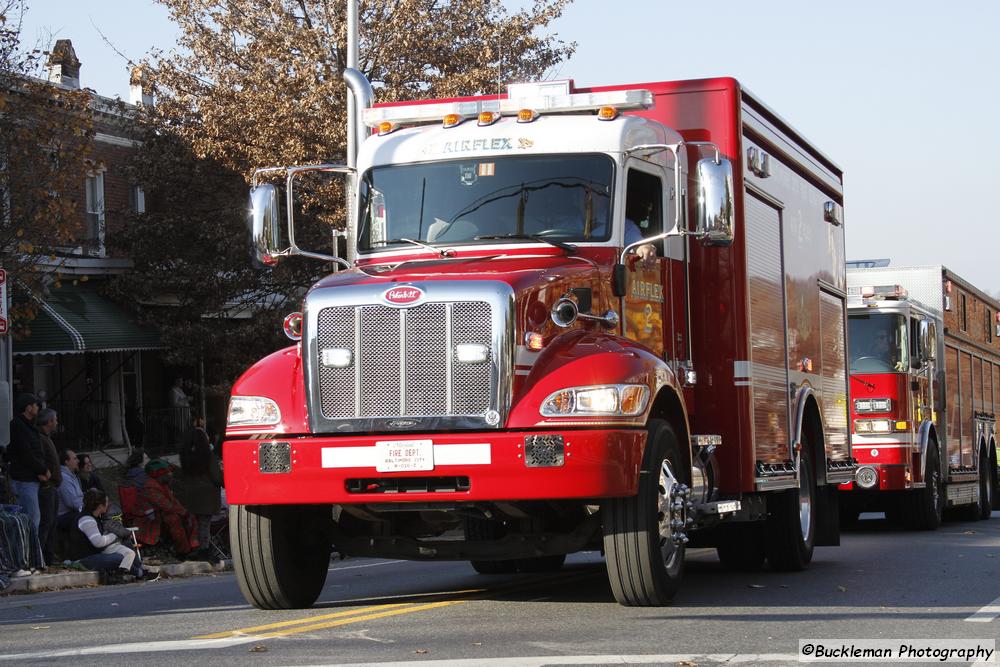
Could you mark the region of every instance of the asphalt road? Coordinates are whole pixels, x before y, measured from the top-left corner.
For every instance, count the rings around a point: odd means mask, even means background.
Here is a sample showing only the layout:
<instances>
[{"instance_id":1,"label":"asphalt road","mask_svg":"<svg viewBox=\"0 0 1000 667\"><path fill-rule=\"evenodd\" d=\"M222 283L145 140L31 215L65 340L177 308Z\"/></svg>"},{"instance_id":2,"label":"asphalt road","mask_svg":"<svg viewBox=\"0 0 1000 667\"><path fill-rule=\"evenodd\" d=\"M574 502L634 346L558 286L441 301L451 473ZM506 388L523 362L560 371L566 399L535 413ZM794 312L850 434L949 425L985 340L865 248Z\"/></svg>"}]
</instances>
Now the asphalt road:
<instances>
[{"instance_id":1,"label":"asphalt road","mask_svg":"<svg viewBox=\"0 0 1000 667\"><path fill-rule=\"evenodd\" d=\"M672 607L624 609L613 601L599 553L573 555L564 570L554 575L480 576L467 563L436 563L351 559L334 564L319 602L312 610L266 613L246 605L231 574L0 598L0 662L47 665L206 664L220 666L410 663L420 661L446 665L645 664L794 664L800 638L840 638L997 639L1000 635L1000 512L990 522L949 522L934 533L895 531L882 520L864 520L858 530L844 534L841 548L818 548L811 569L800 573L735 573L722 570L712 550L689 552L685 585Z\"/></svg>"}]
</instances>

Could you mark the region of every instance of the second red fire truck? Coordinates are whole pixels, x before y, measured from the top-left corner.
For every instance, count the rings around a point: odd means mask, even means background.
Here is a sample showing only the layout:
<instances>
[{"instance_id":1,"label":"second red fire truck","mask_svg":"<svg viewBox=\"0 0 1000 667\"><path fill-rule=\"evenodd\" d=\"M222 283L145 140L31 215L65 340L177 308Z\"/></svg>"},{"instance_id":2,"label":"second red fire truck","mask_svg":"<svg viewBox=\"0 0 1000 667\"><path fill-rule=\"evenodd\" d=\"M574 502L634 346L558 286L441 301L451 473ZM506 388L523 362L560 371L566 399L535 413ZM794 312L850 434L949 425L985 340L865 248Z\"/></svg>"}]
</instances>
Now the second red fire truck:
<instances>
[{"instance_id":1,"label":"second red fire truck","mask_svg":"<svg viewBox=\"0 0 1000 667\"><path fill-rule=\"evenodd\" d=\"M842 519L852 522L862 511L884 511L889 519L917 529L935 529L947 507L969 519L987 519L996 505L998 486L996 417L1000 409L1000 303L942 266L892 267L849 269L848 282L851 292L849 313L851 389L852 449L859 466L854 480L842 486Z\"/></svg>"},{"instance_id":2,"label":"second red fire truck","mask_svg":"<svg viewBox=\"0 0 1000 667\"><path fill-rule=\"evenodd\" d=\"M837 485L855 477L848 443L846 325L842 176L840 168L737 82L727 78L576 89L570 81L513 85L506 95L369 106L371 88L356 71L345 75L365 116L355 163L261 170L252 194L254 257L265 266L299 253L344 265L312 287L287 330L297 343L258 362L233 386L224 461L236 571L246 599L262 609L309 606L323 587L332 550L351 555L470 561L480 573L552 570L576 550L603 550L614 596L625 605L664 605L679 587L687 544L714 545L725 563L742 568L802 569L817 546L838 544ZM348 223L349 261L302 251L294 240L295 181L306 172L344 172L354 201ZM282 230L276 186L262 181L275 173L284 178L289 225Z\"/></svg>"}]
</instances>

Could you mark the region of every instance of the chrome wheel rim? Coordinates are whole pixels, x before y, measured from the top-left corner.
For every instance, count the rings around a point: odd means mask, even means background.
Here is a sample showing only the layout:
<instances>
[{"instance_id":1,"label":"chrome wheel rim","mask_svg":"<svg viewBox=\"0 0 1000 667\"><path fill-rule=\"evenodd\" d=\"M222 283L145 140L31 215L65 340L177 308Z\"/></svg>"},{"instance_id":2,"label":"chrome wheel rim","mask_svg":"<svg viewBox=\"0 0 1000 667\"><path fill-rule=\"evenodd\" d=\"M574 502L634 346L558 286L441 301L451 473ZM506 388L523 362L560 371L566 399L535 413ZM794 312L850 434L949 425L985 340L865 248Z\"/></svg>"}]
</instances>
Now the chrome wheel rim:
<instances>
[{"instance_id":1,"label":"chrome wheel rim","mask_svg":"<svg viewBox=\"0 0 1000 667\"><path fill-rule=\"evenodd\" d=\"M799 486L800 526L802 536L804 541L808 541L810 533L812 517L812 506L813 502L811 485L808 484L808 473L802 467L802 460L800 456L799 471L800 482Z\"/></svg>"},{"instance_id":2,"label":"chrome wheel rim","mask_svg":"<svg viewBox=\"0 0 1000 667\"><path fill-rule=\"evenodd\" d=\"M686 487L679 483L668 460L664 460L661 467L658 483L658 497L657 516L661 558L668 572L672 573L676 572L683 560L684 544L687 540L684 530L686 523Z\"/></svg>"}]
</instances>

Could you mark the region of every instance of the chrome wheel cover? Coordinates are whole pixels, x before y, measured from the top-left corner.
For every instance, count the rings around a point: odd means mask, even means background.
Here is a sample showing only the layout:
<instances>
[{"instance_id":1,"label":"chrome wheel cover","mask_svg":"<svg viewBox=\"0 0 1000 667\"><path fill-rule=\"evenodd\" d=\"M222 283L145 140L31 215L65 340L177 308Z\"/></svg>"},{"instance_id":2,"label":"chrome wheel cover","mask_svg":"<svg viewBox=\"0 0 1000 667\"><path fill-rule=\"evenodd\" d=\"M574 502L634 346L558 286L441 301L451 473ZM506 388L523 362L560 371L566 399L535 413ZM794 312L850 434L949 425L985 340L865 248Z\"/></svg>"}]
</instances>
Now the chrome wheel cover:
<instances>
[{"instance_id":1,"label":"chrome wheel cover","mask_svg":"<svg viewBox=\"0 0 1000 667\"><path fill-rule=\"evenodd\" d=\"M657 517L661 557L668 573L673 574L678 571L683 561L685 546L688 540L685 530L691 521L688 516L689 503L687 497L690 490L678 481L669 460L664 460L661 466L658 484Z\"/></svg>"},{"instance_id":2,"label":"chrome wheel cover","mask_svg":"<svg viewBox=\"0 0 1000 667\"><path fill-rule=\"evenodd\" d=\"M800 455L799 462L799 503L800 509L799 513L801 534L804 541L808 541L810 535L812 516L812 504L813 506L812 487L808 483L808 473L802 469L802 460Z\"/></svg>"}]
</instances>

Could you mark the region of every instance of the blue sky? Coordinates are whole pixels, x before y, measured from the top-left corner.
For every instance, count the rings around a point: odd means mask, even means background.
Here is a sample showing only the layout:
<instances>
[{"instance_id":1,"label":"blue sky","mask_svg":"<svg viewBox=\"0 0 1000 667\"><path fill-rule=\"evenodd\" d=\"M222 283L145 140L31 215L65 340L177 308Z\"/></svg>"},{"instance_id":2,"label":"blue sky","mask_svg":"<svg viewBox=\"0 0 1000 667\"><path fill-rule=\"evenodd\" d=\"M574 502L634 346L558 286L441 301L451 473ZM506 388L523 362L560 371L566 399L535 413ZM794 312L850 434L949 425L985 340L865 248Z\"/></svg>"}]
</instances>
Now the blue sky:
<instances>
[{"instance_id":1,"label":"blue sky","mask_svg":"<svg viewBox=\"0 0 1000 667\"><path fill-rule=\"evenodd\" d=\"M667 0L576 0L554 27L560 38L578 43L577 55L553 74L585 86L728 75L739 79L844 169L848 258L892 257L894 264L941 263L990 293L1000 293L1000 268L996 259L1000 213L990 193L998 191L999 168L990 160L1000 156L1000 34L1000 1L956 0L946 3L917 0L842 0L837 3L769 0L753 3L730 1L674 3ZM128 97L128 75L125 61L102 41L98 28L123 55L137 60L152 47L170 49L176 33L164 10L149 0L28 0L29 11L23 32L25 43L46 45L49 38L71 38L82 64L82 83L104 95ZM506 0L508 7L524 3Z\"/></svg>"}]
</instances>

